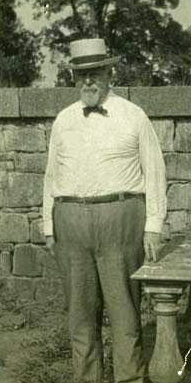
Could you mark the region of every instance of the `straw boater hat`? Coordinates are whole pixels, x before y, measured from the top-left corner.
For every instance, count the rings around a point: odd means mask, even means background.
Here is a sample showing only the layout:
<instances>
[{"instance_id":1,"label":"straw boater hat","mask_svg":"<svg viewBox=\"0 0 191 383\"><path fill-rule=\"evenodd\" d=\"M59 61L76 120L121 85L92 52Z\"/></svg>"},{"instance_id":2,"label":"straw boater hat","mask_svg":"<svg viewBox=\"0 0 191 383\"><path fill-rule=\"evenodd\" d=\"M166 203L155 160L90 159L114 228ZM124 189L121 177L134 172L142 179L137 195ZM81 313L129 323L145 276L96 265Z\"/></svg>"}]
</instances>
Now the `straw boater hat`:
<instances>
[{"instance_id":1,"label":"straw boater hat","mask_svg":"<svg viewBox=\"0 0 191 383\"><path fill-rule=\"evenodd\" d=\"M119 57L108 57L106 51L105 40L98 38L92 39L84 39L78 40L71 42L70 46L71 58L69 64L64 65L66 68L75 70L92 68L106 66L115 64L119 61Z\"/></svg>"}]
</instances>

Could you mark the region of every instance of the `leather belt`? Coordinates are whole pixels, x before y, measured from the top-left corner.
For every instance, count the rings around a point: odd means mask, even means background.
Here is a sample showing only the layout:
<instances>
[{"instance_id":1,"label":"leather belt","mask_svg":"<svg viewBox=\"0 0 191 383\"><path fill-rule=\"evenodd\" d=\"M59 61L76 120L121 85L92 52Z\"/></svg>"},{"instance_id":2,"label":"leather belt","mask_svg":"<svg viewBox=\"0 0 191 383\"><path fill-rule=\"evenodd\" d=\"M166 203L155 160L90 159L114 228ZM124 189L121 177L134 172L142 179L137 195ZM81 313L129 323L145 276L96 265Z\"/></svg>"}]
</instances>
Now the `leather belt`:
<instances>
[{"instance_id":1,"label":"leather belt","mask_svg":"<svg viewBox=\"0 0 191 383\"><path fill-rule=\"evenodd\" d=\"M59 196L54 198L54 201L60 203L71 203L88 204L105 203L117 201L123 201L127 199L134 198L144 198L144 194L136 194L125 192L121 193L117 193L100 196L79 197L75 196Z\"/></svg>"}]
</instances>

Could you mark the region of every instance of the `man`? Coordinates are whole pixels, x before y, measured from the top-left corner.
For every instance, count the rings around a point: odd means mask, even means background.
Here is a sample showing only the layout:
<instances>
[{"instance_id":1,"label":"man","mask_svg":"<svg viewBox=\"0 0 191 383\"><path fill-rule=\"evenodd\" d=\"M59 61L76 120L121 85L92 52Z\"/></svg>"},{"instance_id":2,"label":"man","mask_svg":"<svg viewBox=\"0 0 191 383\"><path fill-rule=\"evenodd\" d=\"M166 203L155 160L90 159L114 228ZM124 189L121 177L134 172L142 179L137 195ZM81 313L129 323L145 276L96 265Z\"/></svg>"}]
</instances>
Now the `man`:
<instances>
[{"instance_id":1,"label":"man","mask_svg":"<svg viewBox=\"0 0 191 383\"><path fill-rule=\"evenodd\" d=\"M54 123L51 136L48 161L44 187L44 231L47 238L47 245L51 252L55 252L60 269L63 273L67 270L69 290L69 314L70 330L73 354L74 380L78 382L94 382L99 383L103 381L103 352L101 334L102 306L104 301L110 321L113 339L113 362L115 383L130 382L142 383L144 372L141 337L140 310L140 287L138 283L130 279L130 275L138 269L144 261L143 244L147 261L156 260L156 250L160 240L160 234L166 211L165 180L165 171L163 159L156 136L149 120L141 109L130 102L114 94L109 88L111 68L118 58L107 58L104 39L86 39L71 42L71 62L70 66L73 70L77 88L81 99L59 113Z\"/></svg>"}]
</instances>

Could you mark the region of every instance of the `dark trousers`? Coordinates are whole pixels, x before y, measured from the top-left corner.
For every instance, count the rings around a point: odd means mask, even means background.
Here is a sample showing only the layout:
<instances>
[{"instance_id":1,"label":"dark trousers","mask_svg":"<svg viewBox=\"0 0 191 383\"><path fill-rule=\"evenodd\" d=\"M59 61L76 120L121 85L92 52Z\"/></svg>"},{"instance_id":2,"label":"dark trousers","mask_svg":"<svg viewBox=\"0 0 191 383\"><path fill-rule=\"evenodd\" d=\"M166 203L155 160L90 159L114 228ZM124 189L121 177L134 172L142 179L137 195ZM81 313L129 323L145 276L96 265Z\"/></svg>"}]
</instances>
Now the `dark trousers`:
<instances>
[{"instance_id":1,"label":"dark trousers","mask_svg":"<svg viewBox=\"0 0 191 383\"><path fill-rule=\"evenodd\" d=\"M69 302L69 319L73 356L74 380L78 382L102 382L103 370L103 352L101 334L102 311L103 299L110 319L113 342L113 355L114 377L116 383L123 382L131 382L142 383L144 366L143 361L141 335L140 310L140 286L138 282L130 279L130 275L143 264L143 235L145 223L145 202L143 196L133 196L126 200L108 203L90 204L64 203L56 202L54 208L54 223L56 243L56 255L61 274L66 272Z\"/></svg>"}]
</instances>

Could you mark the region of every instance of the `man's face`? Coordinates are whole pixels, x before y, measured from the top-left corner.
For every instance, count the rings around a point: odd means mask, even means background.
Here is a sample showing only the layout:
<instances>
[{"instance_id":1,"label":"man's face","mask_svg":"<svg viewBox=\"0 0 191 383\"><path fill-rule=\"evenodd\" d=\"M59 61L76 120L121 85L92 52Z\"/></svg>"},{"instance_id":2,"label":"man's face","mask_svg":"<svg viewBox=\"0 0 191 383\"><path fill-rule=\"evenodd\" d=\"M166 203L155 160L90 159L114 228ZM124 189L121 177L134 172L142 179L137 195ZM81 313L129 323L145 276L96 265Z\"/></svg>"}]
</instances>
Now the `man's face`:
<instances>
[{"instance_id":1,"label":"man's face","mask_svg":"<svg viewBox=\"0 0 191 383\"><path fill-rule=\"evenodd\" d=\"M107 67L99 67L101 68L96 68L80 70L76 70L74 74L76 83L76 86L80 93L81 100L88 106L95 106L101 104L108 92L109 86L110 74L111 70Z\"/></svg>"}]
</instances>

